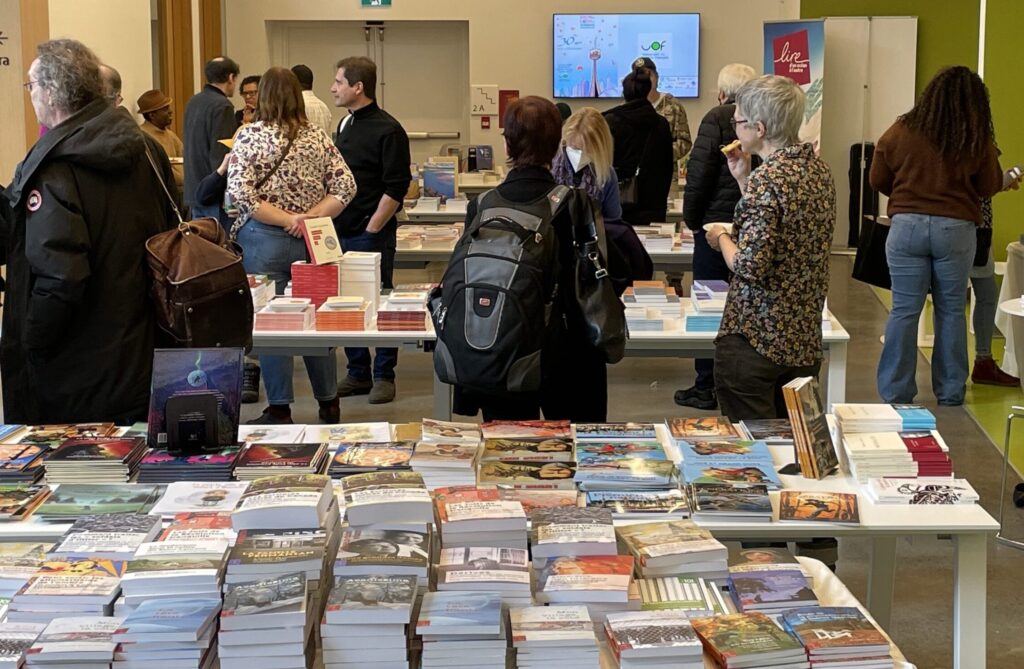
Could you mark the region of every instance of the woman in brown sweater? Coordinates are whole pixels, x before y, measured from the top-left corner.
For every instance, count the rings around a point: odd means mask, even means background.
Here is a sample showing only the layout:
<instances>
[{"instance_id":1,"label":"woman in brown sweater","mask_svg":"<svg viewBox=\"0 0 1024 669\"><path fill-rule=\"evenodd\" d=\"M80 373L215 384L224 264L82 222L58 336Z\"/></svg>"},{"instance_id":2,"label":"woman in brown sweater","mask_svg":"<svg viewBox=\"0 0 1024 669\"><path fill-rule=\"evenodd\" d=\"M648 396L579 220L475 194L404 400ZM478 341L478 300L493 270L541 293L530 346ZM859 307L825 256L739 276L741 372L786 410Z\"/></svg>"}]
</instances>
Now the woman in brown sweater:
<instances>
[{"instance_id":1,"label":"woman in brown sweater","mask_svg":"<svg viewBox=\"0 0 1024 669\"><path fill-rule=\"evenodd\" d=\"M917 323L928 293L932 292L934 305L935 343L932 360L932 386L939 405L962 405L968 371L965 307L968 275L976 251L976 226L981 223L981 201L1002 189L1003 178L994 141L988 91L978 75L962 65L941 70L927 86L914 108L897 119L878 141L870 176L871 186L889 197L888 213L892 221L886 249L892 281L892 308L885 329L885 341L877 373L877 386L883 402L910 403L916 397Z\"/></svg>"}]
</instances>

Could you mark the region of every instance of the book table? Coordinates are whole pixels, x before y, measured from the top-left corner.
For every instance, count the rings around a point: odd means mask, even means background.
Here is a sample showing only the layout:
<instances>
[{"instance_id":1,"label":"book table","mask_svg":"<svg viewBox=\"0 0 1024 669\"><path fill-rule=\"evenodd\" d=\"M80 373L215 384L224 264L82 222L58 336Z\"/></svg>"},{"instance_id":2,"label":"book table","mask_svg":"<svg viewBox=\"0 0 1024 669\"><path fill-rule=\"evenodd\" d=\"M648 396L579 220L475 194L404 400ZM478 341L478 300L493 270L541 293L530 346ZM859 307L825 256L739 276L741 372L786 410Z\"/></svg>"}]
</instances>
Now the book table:
<instances>
[{"instance_id":1,"label":"book table","mask_svg":"<svg viewBox=\"0 0 1024 669\"><path fill-rule=\"evenodd\" d=\"M369 330L352 332L302 331L253 331L254 354L262 353L279 355L316 356L327 355L329 349L339 347L396 347L405 350L429 352L437 336L430 325L427 331L407 332L378 332L374 323ZM627 340L626 355L636 357L693 358L707 356L714 348L715 333L690 333L680 330L634 333ZM824 398L826 407L845 402L848 334L836 318L830 315L832 328L823 332L823 350L828 367ZM435 375L433 382L433 418L445 420L451 419L451 387L441 382Z\"/></svg>"}]
</instances>

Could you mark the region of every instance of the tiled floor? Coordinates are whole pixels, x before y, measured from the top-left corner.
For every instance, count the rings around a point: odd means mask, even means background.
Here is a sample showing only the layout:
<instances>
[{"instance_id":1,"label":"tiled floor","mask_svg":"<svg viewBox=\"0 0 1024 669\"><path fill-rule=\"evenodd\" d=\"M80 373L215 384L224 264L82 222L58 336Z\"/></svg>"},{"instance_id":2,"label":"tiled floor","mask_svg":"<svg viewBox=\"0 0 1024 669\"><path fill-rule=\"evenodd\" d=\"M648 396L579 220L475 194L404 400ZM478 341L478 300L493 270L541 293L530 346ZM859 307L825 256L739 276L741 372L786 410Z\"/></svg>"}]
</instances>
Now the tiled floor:
<instances>
[{"instance_id":1,"label":"tiled floor","mask_svg":"<svg viewBox=\"0 0 1024 669\"><path fill-rule=\"evenodd\" d=\"M888 630L909 660L922 669L939 669L951 666L952 548L950 540L902 542L899 547L893 626ZM865 285L849 280L852 258L837 255L833 260L829 306L852 335L849 357L847 401L878 401L874 380L886 310ZM627 359L609 369L609 415L612 420L638 419L661 420L668 416L699 412L682 410L672 402L673 391L691 384L693 373L691 362L660 359ZM991 669L1018 669L1024 666L1024 640L1019 605L1024 586L1017 569L1024 571L1024 554L992 542L989 549L988 614L989 625L987 666ZM958 475L967 477L978 490L986 510L997 513L1001 455L986 434L964 408L937 408L927 391L918 399L936 412L940 430L950 446ZM397 422L418 420L431 411L431 359L420 352L401 353L398 371L398 398L394 403L380 407L368 406L365 396L341 400L344 421L383 420ZM867 541L846 539L841 543L838 573L858 597L864 598L867 573ZM302 398L293 410L296 423L316 420L316 409L302 365L296 365L296 396ZM1024 536L1024 511L1010 508L1006 529L1011 536ZM922 359L918 372L919 388L930 389L928 365ZM244 406L243 419L256 417L263 405ZM410 272L401 280L415 280L424 274ZM344 355L340 355L339 373L344 374Z\"/></svg>"}]
</instances>

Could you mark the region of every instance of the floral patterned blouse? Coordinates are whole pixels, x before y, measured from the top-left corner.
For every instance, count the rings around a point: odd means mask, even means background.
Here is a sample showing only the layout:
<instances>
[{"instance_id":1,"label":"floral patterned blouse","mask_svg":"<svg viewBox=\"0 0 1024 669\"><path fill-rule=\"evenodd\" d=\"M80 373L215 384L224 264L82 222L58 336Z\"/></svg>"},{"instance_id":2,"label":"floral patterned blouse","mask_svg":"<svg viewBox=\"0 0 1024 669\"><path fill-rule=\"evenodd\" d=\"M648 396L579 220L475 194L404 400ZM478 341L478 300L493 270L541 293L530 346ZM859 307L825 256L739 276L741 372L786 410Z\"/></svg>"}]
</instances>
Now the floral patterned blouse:
<instances>
[{"instance_id":1,"label":"floral patterned blouse","mask_svg":"<svg viewBox=\"0 0 1024 669\"><path fill-rule=\"evenodd\" d=\"M307 123L299 131L288 154L276 172L257 190L256 185L273 167L289 142L281 126L258 121L243 127L236 136L229 161L227 191L238 207L239 215L232 228L232 238L258 210L262 202L268 202L284 210L299 213L307 211L327 196L333 196L346 206L356 194L356 184L350 169L328 136L319 128Z\"/></svg>"},{"instance_id":2,"label":"floral patterned blouse","mask_svg":"<svg viewBox=\"0 0 1024 669\"><path fill-rule=\"evenodd\" d=\"M829 279L829 256L835 222L835 187L829 168L814 152L810 143L785 147L775 152L750 174L745 193L736 206L733 239L739 248L734 260L734 273L718 337L740 333L764 357L781 366L810 366L821 361L821 317Z\"/></svg>"}]
</instances>

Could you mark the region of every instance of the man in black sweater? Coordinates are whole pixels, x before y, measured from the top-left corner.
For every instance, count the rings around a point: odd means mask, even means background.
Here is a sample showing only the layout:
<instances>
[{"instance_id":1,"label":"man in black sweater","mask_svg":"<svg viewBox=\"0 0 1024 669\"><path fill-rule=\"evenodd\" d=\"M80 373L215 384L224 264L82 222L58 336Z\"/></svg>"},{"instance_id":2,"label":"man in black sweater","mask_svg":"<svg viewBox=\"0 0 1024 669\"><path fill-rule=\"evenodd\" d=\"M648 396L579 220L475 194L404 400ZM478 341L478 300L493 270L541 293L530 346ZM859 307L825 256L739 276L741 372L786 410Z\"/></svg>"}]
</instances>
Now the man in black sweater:
<instances>
[{"instance_id":1,"label":"man in black sweater","mask_svg":"<svg viewBox=\"0 0 1024 669\"><path fill-rule=\"evenodd\" d=\"M234 95L239 66L230 58L218 57L205 64L204 72L207 83L202 90L189 100L185 108L183 134L185 168L183 197L186 207L191 207L193 219L206 216L221 220L221 203L210 206L200 205L196 199L196 190L200 181L215 171L229 150L219 140L231 138L237 128L233 105L229 99Z\"/></svg>"},{"instance_id":2,"label":"man in black sweater","mask_svg":"<svg viewBox=\"0 0 1024 669\"><path fill-rule=\"evenodd\" d=\"M357 195L334 221L344 251L380 252L382 287L392 289L397 225L395 215L402 205L411 180L409 140L400 123L376 104L375 95L377 75L375 62L365 57L349 57L338 62L335 80L331 88L335 106L346 108L349 113L339 124L335 143L356 179ZM369 350L365 348L346 348L348 366L347 377L339 383L339 396L369 394L369 403L376 404L392 402L395 395L395 367L397 363L397 348L377 348L372 365Z\"/></svg>"}]
</instances>

